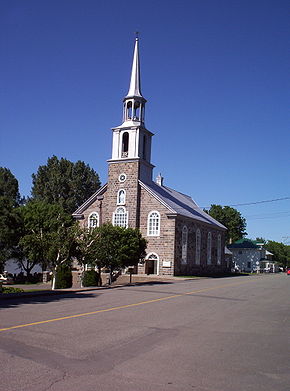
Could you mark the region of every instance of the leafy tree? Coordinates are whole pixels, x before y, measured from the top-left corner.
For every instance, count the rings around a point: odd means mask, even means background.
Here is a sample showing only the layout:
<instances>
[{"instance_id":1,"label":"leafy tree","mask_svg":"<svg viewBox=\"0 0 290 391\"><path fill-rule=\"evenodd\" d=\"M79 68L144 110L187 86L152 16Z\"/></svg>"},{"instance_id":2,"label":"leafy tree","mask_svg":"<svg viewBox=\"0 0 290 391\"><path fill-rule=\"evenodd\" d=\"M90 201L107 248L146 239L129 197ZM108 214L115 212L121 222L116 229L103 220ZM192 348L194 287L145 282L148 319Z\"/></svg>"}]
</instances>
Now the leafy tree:
<instances>
[{"instance_id":1,"label":"leafy tree","mask_svg":"<svg viewBox=\"0 0 290 391\"><path fill-rule=\"evenodd\" d=\"M266 244L266 239L265 239L261 237L256 237L256 242Z\"/></svg>"},{"instance_id":2,"label":"leafy tree","mask_svg":"<svg viewBox=\"0 0 290 391\"><path fill-rule=\"evenodd\" d=\"M268 241L266 244L265 248L273 254L273 261L277 262L282 266L285 268L290 265L290 246L285 244L273 241Z\"/></svg>"},{"instance_id":3,"label":"leafy tree","mask_svg":"<svg viewBox=\"0 0 290 391\"><path fill-rule=\"evenodd\" d=\"M79 229L78 224L76 223L72 226L68 226L65 224L63 224L58 227L57 231L53 232L48 235L48 251L47 255L48 261L48 266L53 274L53 278L52 289L55 289L56 277L57 272L59 267L70 266L74 257L76 257L78 253L78 247L77 236Z\"/></svg>"},{"instance_id":4,"label":"leafy tree","mask_svg":"<svg viewBox=\"0 0 290 391\"><path fill-rule=\"evenodd\" d=\"M73 222L72 216L65 212L61 206L57 204L50 204L43 201L29 201L26 205L19 208L18 211L21 217L21 224L19 236L20 238L16 249L14 255L17 259L20 266L25 270L28 280L32 269L36 264L40 264L44 269L50 266L55 267L55 263L50 257L54 258L56 254L52 254L52 249L59 243L59 239L58 235L60 231L65 230L72 226Z\"/></svg>"},{"instance_id":5,"label":"leafy tree","mask_svg":"<svg viewBox=\"0 0 290 391\"><path fill-rule=\"evenodd\" d=\"M18 185L18 181L8 168L0 167L0 271L4 271L3 270L6 260L10 258L13 246L17 243L18 238L17 233L17 229L19 222L18 216L15 213L15 207L21 202Z\"/></svg>"},{"instance_id":6,"label":"leafy tree","mask_svg":"<svg viewBox=\"0 0 290 391\"><path fill-rule=\"evenodd\" d=\"M105 224L90 231L83 230L81 235L79 237L79 254L78 259L82 264L86 264L86 263L97 266L99 270L104 267L108 268L110 270L111 278L114 270L129 266L137 265L140 260L144 258L146 254L145 250L147 245L146 241L142 236L138 229L126 228L121 227L110 224Z\"/></svg>"},{"instance_id":7,"label":"leafy tree","mask_svg":"<svg viewBox=\"0 0 290 391\"><path fill-rule=\"evenodd\" d=\"M71 213L74 211L89 197L100 187L100 182L98 174L81 160L74 163L64 158L59 159L55 156L48 159L47 164L39 167L37 173L32 175L33 182L32 191L32 199L41 200L51 203L57 203L61 205L65 211Z\"/></svg>"},{"instance_id":8,"label":"leafy tree","mask_svg":"<svg viewBox=\"0 0 290 391\"><path fill-rule=\"evenodd\" d=\"M111 281L112 279L112 275L114 270L129 266L137 265L138 262L145 257L146 253L145 251L147 246L146 240L144 239L138 229L126 228L110 225L112 224L106 224L98 228L99 235L98 238L96 255L99 262L104 266L110 269Z\"/></svg>"},{"instance_id":9,"label":"leafy tree","mask_svg":"<svg viewBox=\"0 0 290 391\"><path fill-rule=\"evenodd\" d=\"M14 175L12 174L10 170L4 167L0 167L0 197L5 197L10 200L13 204L13 206L15 206L19 204L21 200L19 189L18 182Z\"/></svg>"},{"instance_id":10,"label":"leafy tree","mask_svg":"<svg viewBox=\"0 0 290 391\"><path fill-rule=\"evenodd\" d=\"M14 202L6 196L2 196L0 199L0 271L2 272L4 268L6 262L13 254L13 248L17 243L19 239L19 229L20 219L14 208Z\"/></svg>"},{"instance_id":11,"label":"leafy tree","mask_svg":"<svg viewBox=\"0 0 290 391\"><path fill-rule=\"evenodd\" d=\"M234 242L242 238L247 234L245 230L246 228L246 218L242 217L241 213L234 208L227 206L222 207L221 205L217 205L213 204L207 213L222 224L228 229L227 232L226 241L227 245L231 240Z\"/></svg>"}]
</instances>

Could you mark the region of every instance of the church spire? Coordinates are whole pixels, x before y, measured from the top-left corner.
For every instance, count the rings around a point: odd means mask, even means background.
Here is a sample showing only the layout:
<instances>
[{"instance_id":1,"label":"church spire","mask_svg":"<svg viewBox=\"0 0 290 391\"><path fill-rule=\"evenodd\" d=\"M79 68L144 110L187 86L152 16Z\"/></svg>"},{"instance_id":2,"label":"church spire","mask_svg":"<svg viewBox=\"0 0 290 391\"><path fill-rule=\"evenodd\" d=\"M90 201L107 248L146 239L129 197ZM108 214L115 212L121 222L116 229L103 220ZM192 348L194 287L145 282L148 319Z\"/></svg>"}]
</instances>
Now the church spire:
<instances>
[{"instance_id":1,"label":"church spire","mask_svg":"<svg viewBox=\"0 0 290 391\"><path fill-rule=\"evenodd\" d=\"M126 98L133 97L142 97L141 88L140 71L139 50L139 39L137 34L135 41L133 60L132 66L130 84L128 94L127 93Z\"/></svg>"},{"instance_id":2,"label":"church spire","mask_svg":"<svg viewBox=\"0 0 290 391\"><path fill-rule=\"evenodd\" d=\"M123 117L123 125L127 126L130 125L144 124L145 108L146 99L142 96L141 89L140 69L139 52L139 39L137 34L135 41L135 45L134 50L132 67L131 72L130 84L128 92L123 101L124 102Z\"/></svg>"}]
</instances>

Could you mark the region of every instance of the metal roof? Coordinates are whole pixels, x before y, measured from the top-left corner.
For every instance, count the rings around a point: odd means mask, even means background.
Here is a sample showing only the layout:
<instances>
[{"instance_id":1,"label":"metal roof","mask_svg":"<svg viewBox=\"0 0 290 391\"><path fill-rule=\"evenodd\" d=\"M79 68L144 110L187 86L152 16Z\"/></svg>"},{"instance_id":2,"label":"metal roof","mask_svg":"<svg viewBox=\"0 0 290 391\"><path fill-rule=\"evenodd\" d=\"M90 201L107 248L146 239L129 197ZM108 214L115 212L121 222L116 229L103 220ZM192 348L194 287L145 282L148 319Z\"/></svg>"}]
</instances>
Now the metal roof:
<instances>
[{"instance_id":1,"label":"metal roof","mask_svg":"<svg viewBox=\"0 0 290 391\"><path fill-rule=\"evenodd\" d=\"M201 222L213 225L219 228L224 229L228 229L220 223L200 208L193 200L190 196L186 195L168 187L158 185L154 182L146 183L139 181L140 185L154 196L160 201L168 208L170 212L183 216L194 219Z\"/></svg>"}]
</instances>

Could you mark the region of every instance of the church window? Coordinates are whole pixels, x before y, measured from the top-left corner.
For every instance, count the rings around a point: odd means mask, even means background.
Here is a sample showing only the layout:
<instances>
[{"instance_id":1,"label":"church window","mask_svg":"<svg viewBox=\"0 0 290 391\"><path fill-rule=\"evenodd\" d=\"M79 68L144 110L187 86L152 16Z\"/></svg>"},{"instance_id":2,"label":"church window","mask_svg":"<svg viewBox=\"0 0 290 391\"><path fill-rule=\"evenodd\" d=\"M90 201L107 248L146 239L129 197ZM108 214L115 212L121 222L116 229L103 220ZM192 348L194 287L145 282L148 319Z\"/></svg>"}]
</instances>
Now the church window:
<instances>
[{"instance_id":1,"label":"church window","mask_svg":"<svg viewBox=\"0 0 290 391\"><path fill-rule=\"evenodd\" d=\"M126 193L124 189L120 189L118 192L117 199L117 205L124 205L126 200Z\"/></svg>"},{"instance_id":2,"label":"church window","mask_svg":"<svg viewBox=\"0 0 290 391\"><path fill-rule=\"evenodd\" d=\"M92 229L98 227L99 225L99 216L97 212L93 212L89 215L88 220L88 228Z\"/></svg>"},{"instance_id":3,"label":"church window","mask_svg":"<svg viewBox=\"0 0 290 391\"><path fill-rule=\"evenodd\" d=\"M122 157L128 157L129 140L129 134L128 132L124 132L123 134L122 143Z\"/></svg>"},{"instance_id":4,"label":"church window","mask_svg":"<svg viewBox=\"0 0 290 391\"><path fill-rule=\"evenodd\" d=\"M185 264L187 263L187 253L188 235L188 228L185 226L183 226L182 233L182 263Z\"/></svg>"},{"instance_id":5,"label":"church window","mask_svg":"<svg viewBox=\"0 0 290 391\"><path fill-rule=\"evenodd\" d=\"M197 229L196 234L196 264L198 264L199 266L200 262L201 246L201 234L200 229Z\"/></svg>"},{"instance_id":6,"label":"church window","mask_svg":"<svg viewBox=\"0 0 290 391\"><path fill-rule=\"evenodd\" d=\"M148 236L159 236L160 234L160 216L159 212L155 211L151 211L148 216L147 233Z\"/></svg>"},{"instance_id":7,"label":"church window","mask_svg":"<svg viewBox=\"0 0 290 391\"><path fill-rule=\"evenodd\" d=\"M128 214L125 208L123 207L118 207L114 213L113 216L113 225L127 228L128 224Z\"/></svg>"},{"instance_id":8,"label":"church window","mask_svg":"<svg viewBox=\"0 0 290 391\"><path fill-rule=\"evenodd\" d=\"M211 232L208 232L207 241L207 264L211 265L211 261L212 245L212 237Z\"/></svg>"},{"instance_id":9,"label":"church window","mask_svg":"<svg viewBox=\"0 0 290 391\"><path fill-rule=\"evenodd\" d=\"M218 234L217 252L217 264L220 265L221 263L221 234Z\"/></svg>"}]
</instances>

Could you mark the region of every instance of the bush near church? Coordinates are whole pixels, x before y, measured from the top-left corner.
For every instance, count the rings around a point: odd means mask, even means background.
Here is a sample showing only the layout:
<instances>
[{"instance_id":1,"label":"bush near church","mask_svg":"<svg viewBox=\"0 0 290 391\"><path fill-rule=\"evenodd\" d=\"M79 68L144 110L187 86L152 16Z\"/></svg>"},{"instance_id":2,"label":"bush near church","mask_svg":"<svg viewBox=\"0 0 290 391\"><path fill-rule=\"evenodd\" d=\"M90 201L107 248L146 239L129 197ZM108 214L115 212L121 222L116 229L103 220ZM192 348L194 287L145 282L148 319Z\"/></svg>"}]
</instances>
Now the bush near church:
<instances>
[{"instance_id":1,"label":"bush near church","mask_svg":"<svg viewBox=\"0 0 290 391\"><path fill-rule=\"evenodd\" d=\"M82 282L83 287L98 286L100 278L99 273L98 273L94 270L89 270L84 272Z\"/></svg>"},{"instance_id":2,"label":"bush near church","mask_svg":"<svg viewBox=\"0 0 290 391\"><path fill-rule=\"evenodd\" d=\"M56 274L56 278L55 289L62 289L71 288L72 286L72 276L71 269L69 266L65 265L60 265L62 266L58 267Z\"/></svg>"}]
</instances>

